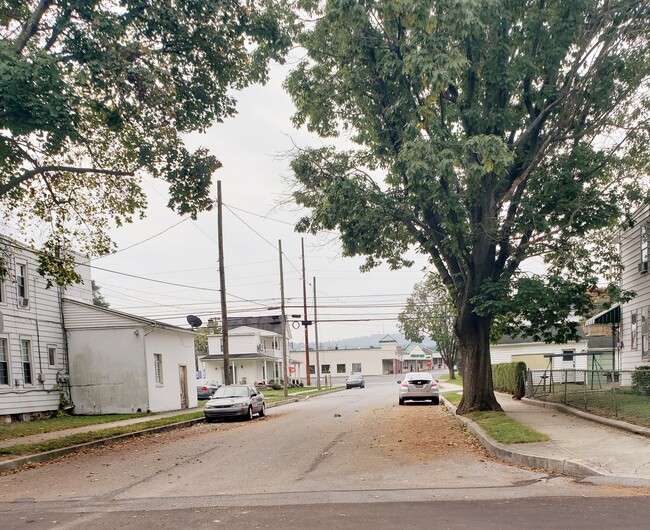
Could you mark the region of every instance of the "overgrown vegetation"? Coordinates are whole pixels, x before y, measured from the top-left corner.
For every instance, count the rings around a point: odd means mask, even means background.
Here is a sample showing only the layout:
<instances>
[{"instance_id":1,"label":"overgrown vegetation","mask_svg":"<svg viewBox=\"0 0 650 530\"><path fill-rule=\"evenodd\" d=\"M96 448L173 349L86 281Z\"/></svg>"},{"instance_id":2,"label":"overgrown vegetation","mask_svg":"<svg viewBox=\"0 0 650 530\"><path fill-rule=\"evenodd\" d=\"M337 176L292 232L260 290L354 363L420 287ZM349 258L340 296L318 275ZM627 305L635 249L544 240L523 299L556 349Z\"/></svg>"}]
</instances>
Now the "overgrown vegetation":
<instances>
[{"instance_id":1,"label":"overgrown vegetation","mask_svg":"<svg viewBox=\"0 0 650 530\"><path fill-rule=\"evenodd\" d=\"M650 395L650 365L643 365L641 366L637 366L635 370L632 375L632 386L633 390L639 394Z\"/></svg>"}]
</instances>

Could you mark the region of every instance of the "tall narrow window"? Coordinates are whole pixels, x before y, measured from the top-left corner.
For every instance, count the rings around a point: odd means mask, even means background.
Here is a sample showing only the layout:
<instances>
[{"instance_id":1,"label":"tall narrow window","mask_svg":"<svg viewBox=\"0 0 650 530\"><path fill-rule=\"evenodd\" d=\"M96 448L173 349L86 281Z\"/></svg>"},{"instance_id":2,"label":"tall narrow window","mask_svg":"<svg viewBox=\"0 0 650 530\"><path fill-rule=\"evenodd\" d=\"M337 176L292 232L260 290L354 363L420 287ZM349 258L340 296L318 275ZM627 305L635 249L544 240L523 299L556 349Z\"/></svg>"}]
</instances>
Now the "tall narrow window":
<instances>
[{"instance_id":1,"label":"tall narrow window","mask_svg":"<svg viewBox=\"0 0 650 530\"><path fill-rule=\"evenodd\" d=\"M648 232L648 223L641 226L641 262L647 262L648 260L649 238L650 234Z\"/></svg>"},{"instance_id":2,"label":"tall narrow window","mask_svg":"<svg viewBox=\"0 0 650 530\"><path fill-rule=\"evenodd\" d=\"M9 371L9 363L8 344L6 338L0 338L0 385L9 385L10 376Z\"/></svg>"},{"instance_id":3,"label":"tall narrow window","mask_svg":"<svg viewBox=\"0 0 650 530\"><path fill-rule=\"evenodd\" d=\"M22 263L16 263L16 280L18 300L18 304L21 306L26 306L29 298L28 293L28 284L27 269L27 265Z\"/></svg>"},{"instance_id":4,"label":"tall narrow window","mask_svg":"<svg viewBox=\"0 0 650 530\"><path fill-rule=\"evenodd\" d=\"M33 384L32 366L32 362L31 341L29 340L21 339L21 351L23 374L23 378L24 384L29 385Z\"/></svg>"},{"instance_id":5,"label":"tall narrow window","mask_svg":"<svg viewBox=\"0 0 650 530\"><path fill-rule=\"evenodd\" d=\"M638 310L631 311L631 324L630 328L631 332L631 349L638 349L638 335L639 317Z\"/></svg>"},{"instance_id":6,"label":"tall narrow window","mask_svg":"<svg viewBox=\"0 0 650 530\"><path fill-rule=\"evenodd\" d=\"M55 345L49 345L47 346L48 352L48 358L49 366L56 366L57 362L57 349Z\"/></svg>"},{"instance_id":7,"label":"tall narrow window","mask_svg":"<svg viewBox=\"0 0 650 530\"><path fill-rule=\"evenodd\" d=\"M156 384L163 385L163 373L162 358L162 354L154 354L154 362L155 378Z\"/></svg>"}]
</instances>

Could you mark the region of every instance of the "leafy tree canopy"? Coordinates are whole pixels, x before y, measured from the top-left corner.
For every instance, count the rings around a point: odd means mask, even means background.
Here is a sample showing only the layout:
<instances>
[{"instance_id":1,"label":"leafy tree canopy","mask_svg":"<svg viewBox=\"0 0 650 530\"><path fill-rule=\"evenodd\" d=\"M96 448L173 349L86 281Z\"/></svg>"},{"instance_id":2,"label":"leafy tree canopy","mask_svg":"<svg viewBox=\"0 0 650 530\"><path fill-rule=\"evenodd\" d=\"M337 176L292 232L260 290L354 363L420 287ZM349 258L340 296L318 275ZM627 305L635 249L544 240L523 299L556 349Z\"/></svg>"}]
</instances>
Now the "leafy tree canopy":
<instances>
[{"instance_id":1,"label":"leafy tree canopy","mask_svg":"<svg viewBox=\"0 0 650 530\"><path fill-rule=\"evenodd\" d=\"M290 43L292 16L283 0L193 1L176 2L152 0L34 0L30 1L0 0L0 202L6 213L16 215L25 233L34 221L47 223L52 234L40 267L64 284L79 277L69 277L69 264L56 259L72 247L87 254L106 253L113 248L105 227L112 223L120 225L142 215L147 202L139 183L143 173L169 182L169 207L181 214L195 217L199 211L213 207L209 191L211 176L221 163L203 147L192 152L184 145L183 134L200 130L235 114L235 101L229 92L266 79L268 60L279 60Z\"/></svg>"},{"instance_id":2,"label":"leafy tree canopy","mask_svg":"<svg viewBox=\"0 0 650 530\"><path fill-rule=\"evenodd\" d=\"M556 326L575 308L568 294L582 292L595 282L599 264L584 241L593 230L609 230L646 196L649 153L650 2L646 0L527 0L331 0L326 2L306 1L301 4L310 14L299 39L308 54L285 82L297 108L294 120L326 138L347 134L359 147L344 152L328 146L300 151L292 162L297 184L295 200L311 211L297 226L302 231L339 230L346 255L367 255L367 268L385 260L393 267L408 265L403 253L412 245L428 256L449 291L458 313L456 324L464 366L465 391L458 411L499 409L493 394L489 358L489 334L497 316L506 312L520 315L520 308L508 306L518 292L543 304L560 296L570 306L564 314L553 311L539 312L533 333ZM550 268L548 280L518 282L521 262L533 256L544 256ZM565 326L562 332L568 338L572 330Z\"/></svg>"},{"instance_id":3,"label":"leafy tree canopy","mask_svg":"<svg viewBox=\"0 0 650 530\"><path fill-rule=\"evenodd\" d=\"M459 354L458 339L455 332L454 326L456 318L456 310L450 298L447 290L437 274L430 272L425 280L415 285L412 294L408 297L405 307L398 316L399 325L400 329L408 340L420 342L427 336L436 342L436 348L448 368L450 379L455 379L455 365L461 361Z\"/></svg>"}]
</instances>

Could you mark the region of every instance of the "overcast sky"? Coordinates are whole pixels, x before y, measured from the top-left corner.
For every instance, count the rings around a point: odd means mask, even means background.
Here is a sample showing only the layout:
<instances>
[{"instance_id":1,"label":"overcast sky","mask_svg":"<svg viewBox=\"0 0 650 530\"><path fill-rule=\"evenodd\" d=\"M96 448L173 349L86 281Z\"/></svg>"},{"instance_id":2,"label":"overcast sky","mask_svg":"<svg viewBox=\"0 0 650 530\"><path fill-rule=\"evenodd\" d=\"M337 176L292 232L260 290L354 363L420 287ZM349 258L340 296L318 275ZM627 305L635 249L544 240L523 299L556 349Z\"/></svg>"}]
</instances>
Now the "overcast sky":
<instances>
[{"instance_id":1,"label":"overcast sky","mask_svg":"<svg viewBox=\"0 0 650 530\"><path fill-rule=\"evenodd\" d=\"M205 134L189 138L190 147L207 146L224 165L213 177L213 196L216 197L216 180L222 181L226 287L229 316L277 314L278 310L267 310L280 304L278 240L282 240L284 255L285 296L288 314L302 314L301 236L292 229L300 214L296 206L287 202L290 176L288 154L294 143L299 146L320 145L322 140L304 130L295 130L290 120L294 107L281 87L287 67L275 67L268 85L252 87L238 94L238 115L221 124L216 124ZM181 218L166 207L167 197L165 185L148 178L144 185L149 198L148 219L114 230L113 236L120 250L112 255L93 260L93 277L112 308L186 326L185 315L196 314L205 321L210 316L220 316L216 211L202 213L196 221ZM316 276L320 341L335 340L376 333L388 334L397 331L396 316L415 283L423 279L424 257L413 254L418 264L410 269L391 271L385 267L366 273L358 272L363 258L342 258L335 234L324 234L317 237L304 235L309 318L313 318L313 295L312 278ZM302 342L305 331L296 328L293 332L293 342ZM120 274L116 272L180 285L157 283Z\"/></svg>"}]
</instances>

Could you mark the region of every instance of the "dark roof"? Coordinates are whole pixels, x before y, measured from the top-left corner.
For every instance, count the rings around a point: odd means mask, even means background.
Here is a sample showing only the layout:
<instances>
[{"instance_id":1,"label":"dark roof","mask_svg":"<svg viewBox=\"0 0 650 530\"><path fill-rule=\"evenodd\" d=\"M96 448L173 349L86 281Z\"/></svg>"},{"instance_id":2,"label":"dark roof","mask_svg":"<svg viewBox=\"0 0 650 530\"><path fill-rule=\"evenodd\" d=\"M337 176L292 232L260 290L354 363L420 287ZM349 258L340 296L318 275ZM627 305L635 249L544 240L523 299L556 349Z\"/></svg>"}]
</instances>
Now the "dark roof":
<instances>
[{"instance_id":1,"label":"dark roof","mask_svg":"<svg viewBox=\"0 0 650 530\"><path fill-rule=\"evenodd\" d=\"M245 326L282 334L282 327L281 325L282 319L281 315L270 315L268 316L257 316L235 317L228 317L227 321L229 330L232 330L236 328Z\"/></svg>"}]
</instances>

